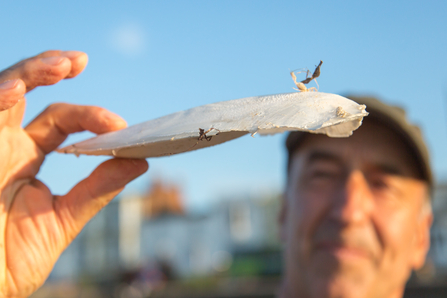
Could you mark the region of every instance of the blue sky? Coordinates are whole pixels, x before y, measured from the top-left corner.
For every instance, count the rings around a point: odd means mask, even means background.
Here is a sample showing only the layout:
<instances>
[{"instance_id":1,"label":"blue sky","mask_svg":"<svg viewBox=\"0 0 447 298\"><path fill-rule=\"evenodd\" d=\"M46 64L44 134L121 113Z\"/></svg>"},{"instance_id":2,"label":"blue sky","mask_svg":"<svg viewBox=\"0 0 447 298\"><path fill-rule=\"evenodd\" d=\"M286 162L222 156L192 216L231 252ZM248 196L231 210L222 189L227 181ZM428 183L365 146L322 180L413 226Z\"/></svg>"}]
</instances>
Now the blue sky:
<instances>
[{"instance_id":1,"label":"blue sky","mask_svg":"<svg viewBox=\"0 0 447 298\"><path fill-rule=\"evenodd\" d=\"M52 102L64 102L102 106L123 116L130 125L203 104L252 96L290 92L294 86L289 74L290 69L306 67L313 69L320 59L324 61L319 79L320 91L339 94L349 93L375 95L390 103L405 106L411 119L422 126L431 151L433 166L438 180L447 180L447 117L447 1L353 1L257 1L78 1L74 2L48 1L23 2L5 1L0 5L1 47L0 70L22 59L49 49L78 50L85 51L90 59L86 70L78 78L65 81L55 86L38 88L29 94L25 124ZM285 152L283 148L284 134L271 137L245 137L216 147L164 158L149 159L150 171L125 188L127 194L143 191L155 176L181 185L189 208L196 210L220 199L280 191L284 183ZM39 176L56 193L65 193L105 158L101 157L76 157L52 153L47 157ZM69 138L68 143L86 138L91 134L83 133Z\"/></svg>"}]
</instances>

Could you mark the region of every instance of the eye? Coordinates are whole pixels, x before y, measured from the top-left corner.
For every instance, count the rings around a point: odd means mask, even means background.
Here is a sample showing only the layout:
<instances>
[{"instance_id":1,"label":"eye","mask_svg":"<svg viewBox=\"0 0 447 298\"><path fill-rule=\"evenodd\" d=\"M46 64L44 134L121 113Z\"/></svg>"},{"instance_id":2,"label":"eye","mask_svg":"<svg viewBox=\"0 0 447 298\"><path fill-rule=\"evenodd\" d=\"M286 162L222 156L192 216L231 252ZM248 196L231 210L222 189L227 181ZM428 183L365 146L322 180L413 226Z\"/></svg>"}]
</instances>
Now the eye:
<instances>
[{"instance_id":1,"label":"eye","mask_svg":"<svg viewBox=\"0 0 447 298\"><path fill-rule=\"evenodd\" d=\"M310 182L317 183L329 183L338 179L339 179L341 174L337 167L329 166L325 166L321 167L315 167L309 171L309 173L308 177L310 181Z\"/></svg>"},{"instance_id":2,"label":"eye","mask_svg":"<svg viewBox=\"0 0 447 298\"><path fill-rule=\"evenodd\" d=\"M381 192L388 191L392 189L392 183L390 183L390 179L389 175L385 174L372 174L374 175L370 175L369 180L368 178L369 184L372 190L381 191Z\"/></svg>"},{"instance_id":3,"label":"eye","mask_svg":"<svg viewBox=\"0 0 447 298\"><path fill-rule=\"evenodd\" d=\"M311 176L312 178L321 179L335 178L337 175L338 174L333 171L325 170L317 170L313 172Z\"/></svg>"},{"instance_id":4,"label":"eye","mask_svg":"<svg viewBox=\"0 0 447 298\"><path fill-rule=\"evenodd\" d=\"M302 182L304 183L304 187L307 187L316 191L321 191L331 189L337 185L339 181L343 180L343 167L338 163L331 160L318 160L314 161L306 166L303 171Z\"/></svg>"},{"instance_id":5,"label":"eye","mask_svg":"<svg viewBox=\"0 0 447 298\"><path fill-rule=\"evenodd\" d=\"M377 178L373 178L375 179L371 179L370 184L371 187L375 189L384 189L388 187L387 183L386 183L385 179Z\"/></svg>"}]
</instances>

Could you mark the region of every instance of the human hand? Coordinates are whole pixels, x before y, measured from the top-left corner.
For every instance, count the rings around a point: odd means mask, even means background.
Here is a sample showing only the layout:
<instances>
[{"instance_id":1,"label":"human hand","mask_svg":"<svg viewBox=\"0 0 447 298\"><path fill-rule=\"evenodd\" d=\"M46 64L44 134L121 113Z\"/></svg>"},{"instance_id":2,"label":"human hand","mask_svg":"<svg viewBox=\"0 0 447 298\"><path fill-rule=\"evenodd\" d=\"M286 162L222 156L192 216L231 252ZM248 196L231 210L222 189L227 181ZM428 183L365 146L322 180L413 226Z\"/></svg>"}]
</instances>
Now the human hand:
<instances>
[{"instance_id":1,"label":"human hand","mask_svg":"<svg viewBox=\"0 0 447 298\"><path fill-rule=\"evenodd\" d=\"M99 107L58 104L51 105L25 128L20 127L25 107L25 93L39 86L55 84L61 80L75 77L85 68L88 59L85 53L74 51L48 51L39 55L22 61L0 73L0 297L27 297L44 283L59 256L92 217L121 191L126 184L146 171L148 167L146 160L114 159L106 161L100 165L84 180L80 182L64 196L53 195L43 183L35 178L46 155L58 147L70 133L88 130L99 134L123 128L127 125L122 118Z\"/></svg>"}]
</instances>

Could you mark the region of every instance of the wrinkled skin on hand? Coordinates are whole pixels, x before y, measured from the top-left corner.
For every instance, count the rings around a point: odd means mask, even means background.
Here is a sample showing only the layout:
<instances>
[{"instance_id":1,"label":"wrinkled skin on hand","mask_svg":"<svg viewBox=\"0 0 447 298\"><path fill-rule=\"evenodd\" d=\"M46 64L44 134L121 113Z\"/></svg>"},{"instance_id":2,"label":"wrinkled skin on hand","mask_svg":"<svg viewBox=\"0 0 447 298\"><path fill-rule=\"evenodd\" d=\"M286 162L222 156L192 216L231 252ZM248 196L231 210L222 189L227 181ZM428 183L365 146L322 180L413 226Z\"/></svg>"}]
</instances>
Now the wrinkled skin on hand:
<instances>
[{"instance_id":1,"label":"wrinkled skin on hand","mask_svg":"<svg viewBox=\"0 0 447 298\"><path fill-rule=\"evenodd\" d=\"M22 61L0 73L0 271L0 297L27 297L44 283L59 256L92 217L122 190L126 184L146 171L148 167L146 160L114 159L106 161L100 165L84 180L80 182L64 196L53 195L45 184L35 178L47 154L58 147L70 133L88 130L98 134L120 129L126 126L125 121L118 116L99 107L58 104L51 105L25 128L21 127L25 106L24 94L39 86L55 84L61 80L75 77L85 68L88 59L85 53L74 51L48 51L39 55Z\"/></svg>"}]
</instances>

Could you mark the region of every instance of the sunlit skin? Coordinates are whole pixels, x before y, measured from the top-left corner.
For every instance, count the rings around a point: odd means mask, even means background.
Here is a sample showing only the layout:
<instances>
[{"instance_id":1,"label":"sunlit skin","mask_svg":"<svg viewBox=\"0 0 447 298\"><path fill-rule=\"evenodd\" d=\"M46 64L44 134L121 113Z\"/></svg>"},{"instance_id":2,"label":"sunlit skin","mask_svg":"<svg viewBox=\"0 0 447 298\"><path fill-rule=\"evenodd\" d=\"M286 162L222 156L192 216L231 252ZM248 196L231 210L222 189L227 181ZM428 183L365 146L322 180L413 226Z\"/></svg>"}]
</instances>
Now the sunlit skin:
<instances>
[{"instance_id":1,"label":"sunlit skin","mask_svg":"<svg viewBox=\"0 0 447 298\"><path fill-rule=\"evenodd\" d=\"M122 118L99 107L56 104L49 107L25 128L21 126L25 105L24 94L38 86L55 84L61 80L75 77L85 68L88 59L85 53L74 51L49 51L18 63L10 68L0 72L0 297L27 297L45 281L59 256L92 217L122 190L126 184L146 171L148 167L146 160L133 160L111 159L98 166L89 177L79 183L65 195L60 196L52 194L45 184L35 178L46 155L56 148L72 133L87 130L97 133L103 133L123 128L127 125ZM66 174L70 175L70 169L66 169Z\"/></svg>"},{"instance_id":2,"label":"sunlit skin","mask_svg":"<svg viewBox=\"0 0 447 298\"><path fill-rule=\"evenodd\" d=\"M392 132L383 126L367 120L350 138L337 139L319 135L306 135L304 141L293 154L283 206L280 217L281 236L285 247L284 258L285 268L281 298L323 298L327 297L384 298L402 297L405 283L413 270L423 266L429 246L429 229L433 218L428 203L428 184L421 180L411 154L402 141Z\"/></svg>"}]
</instances>

